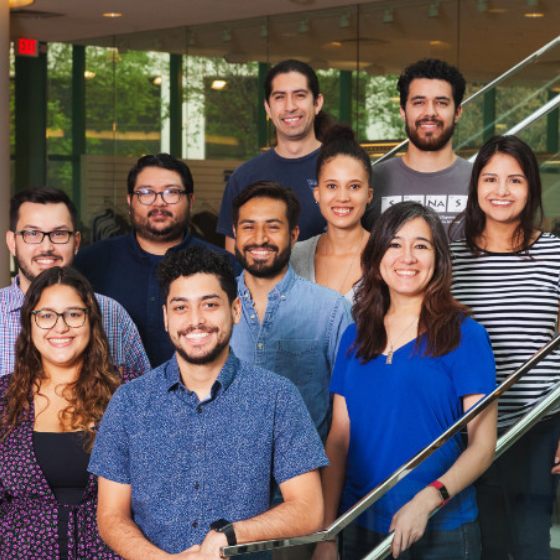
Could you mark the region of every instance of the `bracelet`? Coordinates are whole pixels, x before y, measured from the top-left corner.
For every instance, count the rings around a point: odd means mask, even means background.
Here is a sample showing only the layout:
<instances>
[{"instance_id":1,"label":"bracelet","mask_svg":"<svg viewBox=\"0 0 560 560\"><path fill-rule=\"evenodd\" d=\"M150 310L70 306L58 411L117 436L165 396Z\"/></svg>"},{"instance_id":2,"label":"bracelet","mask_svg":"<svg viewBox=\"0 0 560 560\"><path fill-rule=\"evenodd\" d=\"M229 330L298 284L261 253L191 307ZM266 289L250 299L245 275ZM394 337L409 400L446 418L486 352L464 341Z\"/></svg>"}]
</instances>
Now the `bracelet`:
<instances>
[{"instance_id":1,"label":"bracelet","mask_svg":"<svg viewBox=\"0 0 560 560\"><path fill-rule=\"evenodd\" d=\"M438 492L442 501L439 507L440 508L447 504L450 500L450 496L444 484L437 479L428 485L434 487Z\"/></svg>"}]
</instances>

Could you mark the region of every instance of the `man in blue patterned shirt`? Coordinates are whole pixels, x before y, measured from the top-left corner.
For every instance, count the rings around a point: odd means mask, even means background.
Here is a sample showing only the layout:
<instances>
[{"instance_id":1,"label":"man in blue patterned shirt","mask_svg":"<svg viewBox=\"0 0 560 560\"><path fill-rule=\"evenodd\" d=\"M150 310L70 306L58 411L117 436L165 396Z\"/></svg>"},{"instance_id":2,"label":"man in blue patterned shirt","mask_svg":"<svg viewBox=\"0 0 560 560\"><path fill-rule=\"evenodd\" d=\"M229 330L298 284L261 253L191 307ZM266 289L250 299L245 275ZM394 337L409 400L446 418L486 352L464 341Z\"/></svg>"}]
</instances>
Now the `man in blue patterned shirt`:
<instances>
[{"instance_id":1,"label":"man in blue patterned shirt","mask_svg":"<svg viewBox=\"0 0 560 560\"><path fill-rule=\"evenodd\" d=\"M239 543L303 535L319 528L324 512L318 468L328 464L322 445L298 391L288 380L237 359L229 347L233 324L239 321L241 309L233 270L227 256L201 246L167 253L158 270L164 301L165 327L176 350L173 358L137 380L119 388L112 399L101 423L88 469L99 477L98 525L101 536L118 554L130 560L167 558L174 553L185 559L219 558L222 547ZM278 483L284 499L283 503L269 510L272 482Z\"/></svg>"},{"instance_id":2,"label":"man in blue patterned shirt","mask_svg":"<svg viewBox=\"0 0 560 560\"><path fill-rule=\"evenodd\" d=\"M19 272L10 286L0 290L0 375L6 375L13 371L15 359L15 343L21 329L20 320L20 310L27 290L32 280L44 270L54 266L65 266L71 264L80 242L80 234L77 230L77 212L73 203L63 191L50 187L45 186L23 190L13 196L10 202L10 229L7 233L6 240L11 254L18 260ZM110 298L96 294L102 314L104 328L108 338L113 361L117 367L125 365L139 372L149 371L150 365L135 324L122 306Z\"/></svg>"}]
</instances>

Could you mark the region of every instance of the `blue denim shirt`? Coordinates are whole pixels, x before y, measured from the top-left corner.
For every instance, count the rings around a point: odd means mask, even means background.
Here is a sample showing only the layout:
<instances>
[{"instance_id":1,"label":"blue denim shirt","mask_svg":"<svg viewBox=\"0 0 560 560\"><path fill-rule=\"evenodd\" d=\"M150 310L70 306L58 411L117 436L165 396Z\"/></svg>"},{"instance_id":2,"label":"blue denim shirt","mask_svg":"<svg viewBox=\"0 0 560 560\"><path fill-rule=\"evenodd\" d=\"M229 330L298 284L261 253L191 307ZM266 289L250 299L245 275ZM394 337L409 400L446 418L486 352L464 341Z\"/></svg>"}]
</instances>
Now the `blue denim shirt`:
<instances>
[{"instance_id":1,"label":"blue denim shirt","mask_svg":"<svg viewBox=\"0 0 560 560\"><path fill-rule=\"evenodd\" d=\"M269 509L272 482L281 483L328 464L322 445L303 402L293 384L278 376L240 361L231 352L207 398L202 401L182 383L176 358L118 389L113 396L101 422L89 466L90 472L119 483L131 485L131 500L133 519L150 542L170 553L177 553L195 544L201 544L213 521L224 518L233 522L253 517Z\"/></svg>"},{"instance_id":2,"label":"blue denim shirt","mask_svg":"<svg viewBox=\"0 0 560 560\"><path fill-rule=\"evenodd\" d=\"M352 323L351 307L344 297L332 290L309 281L295 274L290 265L285 276L269 293L266 311L261 325L249 291L245 283L245 272L238 279L238 294L242 303L242 316L239 324L235 325L230 343L237 356L253 365L270 370L291 380L299 389L322 439L326 439L330 421L331 403L329 385L340 340L347 326Z\"/></svg>"}]
</instances>

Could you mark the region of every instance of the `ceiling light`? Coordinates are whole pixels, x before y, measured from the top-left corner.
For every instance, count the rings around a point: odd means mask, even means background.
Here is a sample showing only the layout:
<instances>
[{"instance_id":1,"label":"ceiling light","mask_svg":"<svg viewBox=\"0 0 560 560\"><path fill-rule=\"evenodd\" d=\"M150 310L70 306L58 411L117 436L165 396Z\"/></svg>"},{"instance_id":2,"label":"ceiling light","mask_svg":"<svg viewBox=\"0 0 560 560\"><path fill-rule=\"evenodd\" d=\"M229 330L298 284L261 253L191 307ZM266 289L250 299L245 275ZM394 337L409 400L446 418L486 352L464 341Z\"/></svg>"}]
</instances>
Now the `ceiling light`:
<instances>
[{"instance_id":1,"label":"ceiling light","mask_svg":"<svg viewBox=\"0 0 560 560\"><path fill-rule=\"evenodd\" d=\"M113 18L117 18L122 16L122 13L110 12L106 12L108 13L103 13L103 17Z\"/></svg>"},{"instance_id":2,"label":"ceiling light","mask_svg":"<svg viewBox=\"0 0 560 560\"><path fill-rule=\"evenodd\" d=\"M428 13L428 17L431 18L435 18L439 17L439 2L434 2L429 6Z\"/></svg>"},{"instance_id":3,"label":"ceiling light","mask_svg":"<svg viewBox=\"0 0 560 560\"><path fill-rule=\"evenodd\" d=\"M158 76L153 79L153 84L159 86L162 84L162 77L160 76Z\"/></svg>"},{"instance_id":4,"label":"ceiling light","mask_svg":"<svg viewBox=\"0 0 560 560\"><path fill-rule=\"evenodd\" d=\"M383 18L383 23L392 23L394 20L393 12L393 8L389 8L384 11Z\"/></svg>"},{"instance_id":5,"label":"ceiling light","mask_svg":"<svg viewBox=\"0 0 560 560\"><path fill-rule=\"evenodd\" d=\"M12 9L16 8L20 8L34 4L35 0L9 0L9 8Z\"/></svg>"},{"instance_id":6,"label":"ceiling light","mask_svg":"<svg viewBox=\"0 0 560 560\"><path fill-rule=\"evenodd\" d=\"M227 42L231 41L232 38L231 31L229 28L225 28L223 31L223 33L222 38L223 42Z\"/></svg>"},{"instance_id":7,"label":"ceiling light","mask_svg":"<svg viewBox=\"0 0 560 560\"><path fill-rule=\"evenodd\" d=\"M302 19L299 25L298 30L299 33L304 34L308 32L309 30L308 19Z\"/></svg>"},{"instance_id":8,"label":"ceiling light","mask_svg":"<svg viewBox=\"0 0 560 560\"><path fill-rule=\"evenodd\" d=\"M442 41L438 40L432 40L429 42L430 46L442 46L444 43Z\"/></svg>"},{"instance_id":9,"label":"ceiling light","mask_svg":"<svg viewBox=\"0 0 560 560\"><path fill-rule=\"evenodd\" d=\"M329 46L336 47L336 48L340 48L342 45L342 43L338 41L334 41L330 43L329 42Z\"/></svg>"},{"instance_id":10,"label":"ceiling light","mask_svg":"<svg viewBox=\"0 0 560 560\"><path fill-rule=\"evenodd\" d=\"M477 5L477 11L482 13L488 11L488 5L486 1L487 0L478 0Z\"/></svg>"},{"instance_id":11,"label":"ceiling light","mask_svg":"<svg viewBox=\"0 0 560 560\"><path fill-rule=\"evenodd\" d=\"M348 28L350 25L350 15L348 14L342 14L341 17L339 24L339 28Z\"/></svg>"},{"instance_id":12,"label":"ceiling light","mask_svg":"<svg viewBox=\"0 0 560 560\"><path fill-rule=\"evenodd\" d=\"M91 79L95 78L96 74L95 72L90 71L86 70L84 73L84 77L87 79Z\"/></svg>"},{"instance_id":13,"label":"ceiling light","mask_svg":"<svg viewBox=\"0 0 560 560\"><path fill-rule=\"evenodd\" d=\"M526 13L525 12L524 17L529 18L540 18L544 17L545 14L540 12L532 12L530 13Z\"/></svg>"},{"instance_id":14,"label":"ceiling light","mask_svg":"<svg viewBox=\"0 0 560 560\"><path fill-rule=\"evenodd\" d=\"M211 88L216 90L220 90L224 89L227 85L227 81L223 80L214 80L212 83Z\"/></svg>"}]
</instances>

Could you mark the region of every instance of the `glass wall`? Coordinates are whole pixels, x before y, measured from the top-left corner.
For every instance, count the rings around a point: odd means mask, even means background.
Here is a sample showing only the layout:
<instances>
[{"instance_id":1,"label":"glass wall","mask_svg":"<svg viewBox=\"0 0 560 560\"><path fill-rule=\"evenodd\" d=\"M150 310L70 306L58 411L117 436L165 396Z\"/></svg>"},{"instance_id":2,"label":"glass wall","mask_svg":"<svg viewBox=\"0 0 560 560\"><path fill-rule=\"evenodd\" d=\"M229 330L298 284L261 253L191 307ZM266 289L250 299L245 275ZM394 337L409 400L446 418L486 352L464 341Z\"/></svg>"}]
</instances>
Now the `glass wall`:
<instances>
[{"instance_id":1,"label":"glass wall","mask_svg":"<svg viewBox=\"0 0 560 560\"><path fill-rule=\"evenodd\" d=\"M336 120L350 123L374 160L405 138L396 86L397 76L406 65L423 57L438 57L458 66L468 80L467 97L556 36L560 5L553 3L532 7L524 0L482 2L478 0L392 0L268 17L92 39L78 45L48 44L48 72L47 129L48 181L80 197L80 213L86 229L98 212L110 209L126 224L125 184L126 170L143 153L166 151L189 160L198 186L195 210L217 215L224 183L236 166L274 144L274 131L263 110L263 80L269 66L288 57L309 61L319 75L326 111ZM559 54L557 48L466 107L456 130L455 147L467 158L492 134L505 132L559 92ZM545 198L551 225L560 212L560 197L557 192L558 115L556 111L522 134L545 162L547 174ZM83 62L77 67L76 49L84 48ZM75 126L78 118L84 126Z\"/></svg>"}]
</instances>

